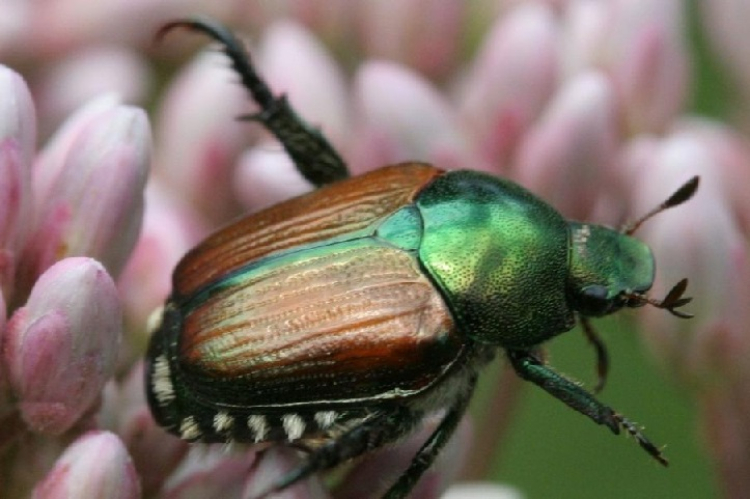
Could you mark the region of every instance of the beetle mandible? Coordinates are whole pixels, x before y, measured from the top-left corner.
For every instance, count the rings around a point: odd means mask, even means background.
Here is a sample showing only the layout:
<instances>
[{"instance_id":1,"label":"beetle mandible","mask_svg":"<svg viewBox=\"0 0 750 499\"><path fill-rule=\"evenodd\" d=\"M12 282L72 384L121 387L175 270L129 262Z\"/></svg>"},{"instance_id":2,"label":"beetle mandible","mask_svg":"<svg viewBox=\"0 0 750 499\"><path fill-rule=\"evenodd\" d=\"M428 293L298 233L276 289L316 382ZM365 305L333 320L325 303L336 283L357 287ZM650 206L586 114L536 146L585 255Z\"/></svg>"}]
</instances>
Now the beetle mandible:
<instances>
[{"instance_id":1,"label":"beetle mandible","mask_svg":"<svg viewBox=\"0 0 750 499\"><path fill-rule=\"evenodd\" d=\"M308 451L303 465L278 479L261 497L410 434L425 416L442 411L442 419L405 471L383 496L390 499L405 497L451 436L467 407L479 369L503 349L516 373L617 435L624 428L652 458L666 465L666 459L633 423L548 366L540 356L539 345L579 323L597 351L600 389L607 372L607 353L589 321L627 307L656 306L684 318L686 278L676 284L662 301L647 296L656 272L650 248L630 235L649 217L688 200L698 188L698 177L691 179L660 206L623 230L565 220L558 212L516 183L472 170L447 171L418 162L387 166L355 178L326 139L296 115L284 96L276 97L256 72L243 45L226 28L206 19L175 20L161 29L160 35L179 27L200 31L218 41L261 112L252 116L279 139L303 176L320 189L249 216L216 232L184 256L173 274L173 289L149 344L146 373L147 399L157 423L188 441L214 442L289 443Z\"/></svg>"}]
</instances>

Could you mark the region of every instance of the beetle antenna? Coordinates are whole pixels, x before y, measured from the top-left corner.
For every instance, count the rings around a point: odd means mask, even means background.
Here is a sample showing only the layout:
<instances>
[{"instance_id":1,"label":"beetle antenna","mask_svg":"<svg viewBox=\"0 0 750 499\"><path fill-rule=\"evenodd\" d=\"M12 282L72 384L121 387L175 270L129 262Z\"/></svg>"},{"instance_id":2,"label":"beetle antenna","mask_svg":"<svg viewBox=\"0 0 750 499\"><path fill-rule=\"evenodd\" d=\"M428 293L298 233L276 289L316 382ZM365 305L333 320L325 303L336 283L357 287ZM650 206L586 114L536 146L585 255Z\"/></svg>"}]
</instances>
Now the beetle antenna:
<instances>
[{"instance_id":1,"label":"beetle antenna","mask_svg":"<svg viewBox=\"0 0 750 499\"><path fill-rule=\"evenodd\" d=\"M222 49L231 62L233 68L240 77L242 84L261 109L258 113L241 117L241 119L257 120L279 140L304 177L317 187L347 178L349 174L348 168L335 149L319 131L308 124L294 112L285 95L275 96L267 84L257 72L243 43L226 27L210 19L196 17L169 22L161 27L156 34L156 40L160 41L168 33L177 28L185 28L203 33L222 45Z\"/></svg>"},{"instance_id":2,"label":"beetle antenna","mask_svg":"<svg viewBox=\"0 0 750 499\"><path fill-rule=\"evenodd\" d=\"M597 363L596 362L597 372L597 382L593 389L593 393L599 393L605 385L609 369L609 358L606 346L589 320L586 316L581 315L579 316L584 334L595 350Z\"/></svg>"},{"instance_id":3,"label":"beetle antenna","mask_svg":"<svg viewBox=\"0 0 750 499\"><path fill-rule=\"evenodd\" d=\"M700 176L694 176L673 193L673 194L658 206L647 213L639 219L634 222L627 224L619 231L627 235L631 235L645 222L654 216L668 209L679 205L689 200L694 195L698 188Z\"/></svg>"},{"instance_id":4,"label":"beetle antenna","mask_svg":"<svg viewBox=\"0 0 750 499\"><path fill-rule=\"evenodd\" d=\"M683 297L688 285L688 279L684 278L672 287L663 300L654 299L642 294L633 294L626 297L634 308L648 304L660 309L664 309L676 317L687 319L694 315L677 309L691 302L693 297Z\"/></svg>"}]
</instances>

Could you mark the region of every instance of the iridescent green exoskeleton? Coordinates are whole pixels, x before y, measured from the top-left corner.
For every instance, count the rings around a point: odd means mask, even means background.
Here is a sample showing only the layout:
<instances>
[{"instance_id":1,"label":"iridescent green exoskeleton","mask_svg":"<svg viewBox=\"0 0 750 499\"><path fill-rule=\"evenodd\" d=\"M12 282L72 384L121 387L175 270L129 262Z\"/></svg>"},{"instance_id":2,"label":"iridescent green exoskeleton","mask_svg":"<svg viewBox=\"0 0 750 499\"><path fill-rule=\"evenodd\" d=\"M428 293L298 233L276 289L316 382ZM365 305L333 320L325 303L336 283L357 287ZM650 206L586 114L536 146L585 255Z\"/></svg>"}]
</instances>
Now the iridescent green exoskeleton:
<instances>
[{"instance_id":1,"label":"iridescent green exoskeleton","mask_svg":"<svg viewBox=\"0 0 750 499\"><path fill-rule=\"evenodd\" d=\"M148 400L157 423L187 441L291 444L308 452L303 466L279 478L261 497L411 433L428 414L443 414L439 425L385 496L392 499L405 497L454 431L468 404L479 368L503 350L516 372L580 413L618 433L624 428L654 458L666 465L660 451L632 423L544 363L538 349L543 342L582 323L585 334L597 348L600 388L607 371L606 351L588 320L625 308L651 304L684 318L686 279L677 284L662 301L646 297L654 278L654 261L650 248L630 235L646 218L689 199L698 187L695 177L656 209L623 231L565 220L556 210L514 182L471 170L447 171L420 162L393 165L350 179L346 165L324 137L297 117L283 97L275 97L256 73L242 45L226 29L208 21L190 20L168 24L161 33L180 26L204 32L220 42L261 111L254 117L280 140L302 174L319 189L247 217L215 233L187 254L175 269L172 291L152 338L147 358L146 383Z\"/></svg>"}]
</instances>

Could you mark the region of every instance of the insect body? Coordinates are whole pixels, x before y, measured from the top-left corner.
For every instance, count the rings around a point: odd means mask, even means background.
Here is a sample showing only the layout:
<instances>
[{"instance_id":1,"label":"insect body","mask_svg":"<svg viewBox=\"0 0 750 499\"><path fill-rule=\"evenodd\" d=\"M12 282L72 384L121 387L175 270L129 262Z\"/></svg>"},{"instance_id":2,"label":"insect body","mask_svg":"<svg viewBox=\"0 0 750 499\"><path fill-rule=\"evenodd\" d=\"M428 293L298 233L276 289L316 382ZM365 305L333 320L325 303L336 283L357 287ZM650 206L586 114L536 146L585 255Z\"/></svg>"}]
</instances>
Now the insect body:
<instances>
[{"instance_id":1,"label":"insect body","mask_svg":"<svg viewBox=\"0 0 750 499\"><path fill-rule=\"evenodd\" d=\"M624 232L565 220L557 211L517 184L475 171L446 171L421 163L393 165L353 178L328 142L296 116L283 98L276 98L256 74L241 44L225 29L206 21L179 21L164 28L180 26L203 31L221 42L246 86L263 110L255 117L281 140L302 173L321 189L261 211L224 228L190 251L175 269L172 292L150 344L146 374L148 401L158 423L187 441L290 443L309 451L304 465L276 481L269 493L407 435L428 415L443 410L442 420L409 467L387 493L386 498L403 498L427 469L464 415L480 367L502 349L517 373L612 432L628 431L652 457L666 464L659 450L629 421L545 364L538 354L538 345L582 321L587 334L598 348L601 380L606 374L605 350L587 319L650 303L683 317L685 279L661 301L646 297L654 278L654 261L649 247L629 235L647 217L689 199L698 185L694 178L656 210Z\"/></svg>"}]
</instances>

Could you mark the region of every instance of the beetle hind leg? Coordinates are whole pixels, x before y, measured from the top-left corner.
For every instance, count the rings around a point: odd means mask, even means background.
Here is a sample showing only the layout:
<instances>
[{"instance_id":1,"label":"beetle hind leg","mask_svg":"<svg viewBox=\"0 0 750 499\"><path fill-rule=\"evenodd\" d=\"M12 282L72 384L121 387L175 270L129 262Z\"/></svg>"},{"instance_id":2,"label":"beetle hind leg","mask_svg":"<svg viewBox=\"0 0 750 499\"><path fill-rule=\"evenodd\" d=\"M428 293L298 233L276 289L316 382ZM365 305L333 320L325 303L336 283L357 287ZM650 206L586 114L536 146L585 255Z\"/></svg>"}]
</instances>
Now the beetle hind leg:
<instances>
[{"instance_id":1,"label":"beetle hind leg","mask_svg":"<svg viewBox=\"0 0 750 499\"><path fill-rule=\"evenodd\" d=\"M244 117L258 121L280 141L302 175L317 187L349 177L348 168L337 152L320 131L306 123L293 109L284 95L275 96L267 84L257 72L247 51L241 41L226 27L212 20L204 18L191 18L168 23L159 30L157 37L160 38L173 29L180 27L204 33L221 44L224 52L230 60L243 85L261 109L259 113Z\"/></svg>"},{"instance_id":2,"label":"beetle hind leg","mask_svg":"<svg viewBox=\"0 0 750 499\"><path fill-rule=\"evenodd\" d=\"M658 447L651 442L633 423L599 401L592 395L575 383L567 379L544 364L532 351L520 350L509 350L508 357L516 373L522 378L535 384L566 404L573 409L587 416L596 423L607 426L615 434L619 434L622 428L628 432L646 452L659 462L666 466L668 462Z\"/></svg>"}]
</instances>

